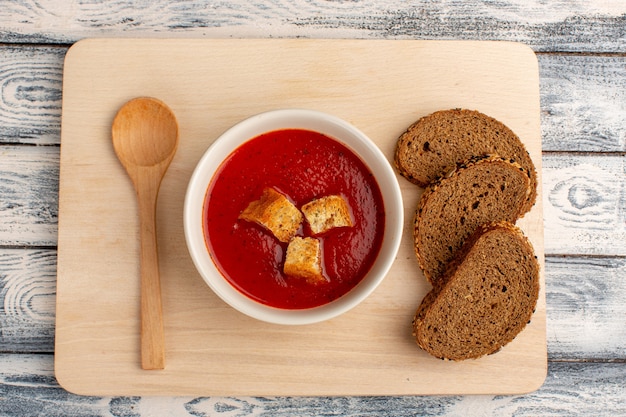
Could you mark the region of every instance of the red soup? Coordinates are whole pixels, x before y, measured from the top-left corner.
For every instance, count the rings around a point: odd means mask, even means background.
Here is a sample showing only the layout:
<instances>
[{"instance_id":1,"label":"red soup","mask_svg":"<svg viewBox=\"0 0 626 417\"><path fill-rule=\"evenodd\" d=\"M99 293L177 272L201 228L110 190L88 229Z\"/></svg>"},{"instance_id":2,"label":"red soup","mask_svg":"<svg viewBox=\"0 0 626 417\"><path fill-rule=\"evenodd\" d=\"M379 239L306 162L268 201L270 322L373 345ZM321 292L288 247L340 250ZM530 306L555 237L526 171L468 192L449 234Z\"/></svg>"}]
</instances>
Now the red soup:
<instances>
[{"instance_id":1,"label":"red soup","mask_svg":"<svg viewBox=\"0 0 626 417\"><path fill-rule=\"evenodd\" d=\"M250 298L276 308L299 309L315 307L341 297L357 284L368 272L375 260L382 243L385 217L380 189L368 167L347 147L320 133L297 129L288 129L270 132L259 136L241 145L223 162L209 186L204 205L204 224L207 246L218 269L236 289ZM313 284L302 278L286 276L283 272L287 244L281 242L267 230L255 223L239 219L240 214L250 202L259 199L265 188L274 188L289 198L297 208L315 199L330 195L341 195L351 208L353 226L338 228L317 237L321 242L322 254L322 269L327 282ZM296 235L308 237L311 233L305 222Z\"/></svg>"}]
</instances>

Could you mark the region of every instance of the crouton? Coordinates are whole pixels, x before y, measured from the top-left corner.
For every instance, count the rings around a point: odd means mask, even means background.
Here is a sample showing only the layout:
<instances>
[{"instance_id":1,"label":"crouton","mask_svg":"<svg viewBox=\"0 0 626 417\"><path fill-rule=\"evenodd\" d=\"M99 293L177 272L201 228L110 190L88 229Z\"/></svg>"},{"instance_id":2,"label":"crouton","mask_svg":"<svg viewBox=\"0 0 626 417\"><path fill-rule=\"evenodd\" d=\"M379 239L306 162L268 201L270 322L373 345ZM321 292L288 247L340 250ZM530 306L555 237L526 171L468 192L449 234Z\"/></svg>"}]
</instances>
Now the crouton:
<instances>
[{"instance_id":1,"label":"crouton","mask_svg":"<svg viewBox=\"0 0 626 417\"><path fill-rule=\"evenodd\" d=\"M255 222L269 230L279 241L287 243L296 234L303 220L302 213L282 194L272 188L265 188L261 196L258 200L252 201L240 215L239 218L248 221Z\"/></svg>"},{"instance_id":2,"label":"crouton","mask_svg":"<svg viewBox=\"0 0 626 417\"><path fill-rule=\"evenodd\" d=\"M321 249L320 242L317 238L307 237L304 238L296 236L290 242L288 246L283 271L288 276L297 277L306 279L309 283L316 284L327 281L322 273L321 256Z\"/></svg>"},{"instance_id":3,"label":"crouton","mask_svg":"<svg viewBox=\"0 0 626 417\"><path fill-rule=\"evenodd\" d=\"M306 219L310 226L313 235L318 235L337 227L350 227L353 225L348 204L342 196L336 195L330 195L312 201L304 205L301 209Z\"/></svg>"}]
</instances>

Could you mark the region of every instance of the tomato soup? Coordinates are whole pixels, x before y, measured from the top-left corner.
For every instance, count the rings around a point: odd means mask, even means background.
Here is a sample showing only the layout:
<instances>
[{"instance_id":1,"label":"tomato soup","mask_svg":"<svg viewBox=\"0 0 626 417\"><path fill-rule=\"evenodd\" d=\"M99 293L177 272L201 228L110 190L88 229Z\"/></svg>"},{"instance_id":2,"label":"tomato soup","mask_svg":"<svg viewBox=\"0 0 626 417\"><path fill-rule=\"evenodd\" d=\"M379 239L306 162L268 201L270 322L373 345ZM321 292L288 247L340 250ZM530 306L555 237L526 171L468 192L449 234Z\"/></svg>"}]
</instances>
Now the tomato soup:
<instances>
[{"instance_id":1,"label":"tomato soup","mask_svg":"<svg viewBox=\"0 0 626 417\"><path fill-rule=\"evenodd\" d=\"M342 296L357 284L367 273L376 259L382 243L385 219L385 213L380 189L368 167L348 148L335 140L316 132L297 129L272 131L254 138L238 147L220 166L207 190L204 207L204 233L209 253L220 272L236 289L250 298L270 306L287 309L301 309L319 306ZM340 195L348 202L353 219L353 226L335 229L317 237L321 242L323 274L328 282L312 284L301 278L286 276L283 272L287 243L282 243L267 230L255 223L239 219L240 214L250 202L258 199L265 188L274 188L288 197L298 209L314 199L330 195ZM305 220L296 235L307 237L311 234Z\"/></svg>"}]
</instances>

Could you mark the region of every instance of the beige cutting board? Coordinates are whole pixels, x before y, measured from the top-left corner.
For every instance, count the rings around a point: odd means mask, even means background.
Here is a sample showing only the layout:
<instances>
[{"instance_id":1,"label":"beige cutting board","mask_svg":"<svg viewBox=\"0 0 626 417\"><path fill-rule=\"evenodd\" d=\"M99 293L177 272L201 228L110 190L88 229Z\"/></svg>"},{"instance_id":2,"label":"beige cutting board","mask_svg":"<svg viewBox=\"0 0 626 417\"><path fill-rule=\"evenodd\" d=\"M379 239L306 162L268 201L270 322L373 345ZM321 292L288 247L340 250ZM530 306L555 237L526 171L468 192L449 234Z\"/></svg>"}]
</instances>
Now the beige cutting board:
<instances>
[{"instance_id":1,"label":"beige cutting board","mask_svg":"<svg viewBox=\"0 0 626 417\"><path fill-rule=\"evenodd\" d=\"M515 340L495 355L459 363L436 360L419 349L411 337L412 315L429 288L413 255L410 221L422 190L399 176L406 212L406 224L400 252L384 283L364 303L343 316L321 324L288 327L258 322L232 310L213 294L196 271L185 247L182 217L184 191L195 164L214 139L233 124L256 113L279 108L308 108L331 113L351 122L371 137L391 161L396 139L414 120L435 110L459 107L479 110L504 122L523 139L541 175L541 146L537 58L529 48L514 43L390 40L166 40L96 39L80 41L67 52L64 73L59 220L55 371L60 384L71 392L95 395L344 395L489 394L525 393L538 388L545 378L547 365L544 277L538 306L530 324ZM110 137L111 122L118 108L130 98L148 95L164 100L175 112L180 125L180 147L162 185L157 209L166 339L166 370L145 372L139 368L139 280L137 210L132 184L114 155ZM542 191L535 207L520 224L536 248L543 269Z\"/></svg>"}]
</instances>

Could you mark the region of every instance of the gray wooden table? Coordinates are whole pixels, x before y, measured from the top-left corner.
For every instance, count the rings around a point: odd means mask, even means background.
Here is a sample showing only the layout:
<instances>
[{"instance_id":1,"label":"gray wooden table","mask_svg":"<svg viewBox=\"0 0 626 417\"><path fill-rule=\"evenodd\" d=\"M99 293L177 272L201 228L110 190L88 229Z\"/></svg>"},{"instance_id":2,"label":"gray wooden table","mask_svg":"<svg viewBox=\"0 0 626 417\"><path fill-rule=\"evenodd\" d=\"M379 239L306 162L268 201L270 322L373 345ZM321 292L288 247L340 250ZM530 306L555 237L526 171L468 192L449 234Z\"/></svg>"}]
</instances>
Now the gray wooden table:
<instances>
[{"instance_id":1,"label":"gray wooden table","mask_svg":"<svg viewBox=\"0 0 626 417\"><path fill-rule=\"evenodd\" d=\"M301 416L336 415L369 416L601 415L606 416L626 415L626 2L622 0L546 2L542 1L453 1L329 0L131 1L0 0L0 416ZM55 380L53 371L58 190L63 59L69 47L80 38L108 36L235 38L303 37L320 38L509 40L526 43L535 50L539 59L543 148L548 354L548 378L537 392L520 396L235 398L139 397L79 397L62 390Z\"/></svg>"}]
</instances>

